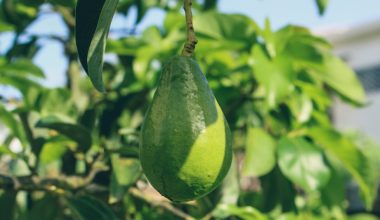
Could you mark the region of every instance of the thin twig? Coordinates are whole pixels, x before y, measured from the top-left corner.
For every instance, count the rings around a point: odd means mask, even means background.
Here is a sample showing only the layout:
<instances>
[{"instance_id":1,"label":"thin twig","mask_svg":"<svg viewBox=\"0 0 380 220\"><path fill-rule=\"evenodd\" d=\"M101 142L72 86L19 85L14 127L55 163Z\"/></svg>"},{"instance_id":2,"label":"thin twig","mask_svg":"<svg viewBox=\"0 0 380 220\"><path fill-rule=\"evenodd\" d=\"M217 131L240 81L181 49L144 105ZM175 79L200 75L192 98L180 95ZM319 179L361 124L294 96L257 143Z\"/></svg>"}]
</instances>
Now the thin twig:
<instances>
[{"instance_id":1,"label":"thin twig","mask_svg":"<svg viewBox=\"0 0 380 220\"><path fill-rule=\"evenodd\" d=\"M197 42L197 41L193 24L192 13L192 0L184 0L184 7L186 19L187 33L187 40L183 49L182 54L184 56L190 57L193 55Z\"/></svg>"},{"instance_id":2,"label":"thin twig","mask_svg":"<svg viewBox=\"0 0 380 220\"><path fill-rule=\"evenodd\" d=\"M176 208L170 204L171 203L161 201L157 201L153 199L147 195L143 193L139 190L136 188L132 187L129 189L129 193L138 198L141 199L155 207L160 207L166 210L183 219L188 220L194 220L194 218L181 210Z\"/></svg>"},{"instance_id":3,"label":"thin twig","mask_svg":"<svg viewBox=\"0 0 380 220\"><path fill-rule=\"evenodd\" d=\"M92 181L95 177L97 173L105 170L105 167L94 167L88 175L84 177L80 176L61 176L53 178L47 178L35 176L25 176L15 177L0 173L0 189L12 190L19 191L44 191L57 193L61 194L65 194L74 192L86 188Z\"/></svg>"}]
</instances>

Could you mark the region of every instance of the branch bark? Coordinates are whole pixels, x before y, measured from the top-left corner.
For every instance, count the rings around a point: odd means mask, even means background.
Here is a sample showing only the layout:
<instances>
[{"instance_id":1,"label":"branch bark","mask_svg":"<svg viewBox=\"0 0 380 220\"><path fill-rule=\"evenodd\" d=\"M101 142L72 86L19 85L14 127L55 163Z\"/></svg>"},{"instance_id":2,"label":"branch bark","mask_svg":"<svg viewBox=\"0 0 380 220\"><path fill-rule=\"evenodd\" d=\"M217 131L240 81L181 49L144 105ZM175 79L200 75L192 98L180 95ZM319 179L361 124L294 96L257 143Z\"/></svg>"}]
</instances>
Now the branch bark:
<instances>
[{"instance_id":1,"label":"branch bark","mask_svg":"<svg viewBox=\"0 0 380 220\"><path fill-rule=\"evenodd\" d=\"M192 0L184 0L184 7L186 19L187 33L187 40L183 49L182 54L183 56L192 57L197 43L197 41L193 24L192 9Z\"/></svg>"},{"instance_id":2,"label":"branch bark","mask_svg":"<svg viewBox=\"0 0 380 220\"><path fill-rule=\"evenodd\" d=\"M133 187L129 189L129 193L130 193L137 198L141 199L155 207L159 207L164 209L183 219L188 220L194 220L194 218L181 210L176 208L169 203L168 202L156 201L140 191L139 189Z\"/></svg>"},{"instance_id":3,"label":"branch bark","mask_svg":"<svg viewBox=\"0 0 380 220\"><path fill-rule=\"evenodd\" d=\"M58 194L69 194L74 193L79 190L84 189L91 184L97 173L105 170L105 167L97 167L92 169L90 173L86 177L78 176L61 176L53 178L44 178L33 175L29 176L25 176L15 177L0 173L0 189L20 191L43 191L50 192Z\"/></svg>"}]
</instances>

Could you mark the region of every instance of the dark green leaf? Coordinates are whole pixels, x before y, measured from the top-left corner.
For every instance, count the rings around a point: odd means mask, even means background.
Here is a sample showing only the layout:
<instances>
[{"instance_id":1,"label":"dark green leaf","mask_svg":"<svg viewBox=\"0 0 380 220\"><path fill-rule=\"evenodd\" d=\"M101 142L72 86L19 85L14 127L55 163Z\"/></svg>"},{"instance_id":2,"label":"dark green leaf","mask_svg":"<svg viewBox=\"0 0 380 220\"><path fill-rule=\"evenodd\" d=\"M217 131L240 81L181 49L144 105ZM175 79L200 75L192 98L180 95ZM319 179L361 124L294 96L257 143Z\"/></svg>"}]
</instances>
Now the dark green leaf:
<instances>
[{"instance_id":1,"label":"dark green leaf","mask_svg":"<svg viewBox=\"0 0 380 220\"><path fill-rule=\"evenodd\" d=\"M83 67L86 71L95 87L100 91L104 91L104 87L102 78L103 60L104 51L105 51L107 37L112 19L117 7L118 0L78 0L76 8L76 39L79 57Z\"/></svg>"},{"instance_id":2,"label":"dark green leaf","mask_svg":"<svg viewBox=\"0 0 380 220\"><path fill-rule=\"evenodd\" d=\"M22 220L50 220L57 219L60 209L60 207L58 197L49 195L45 195L45 197L34 204L32 208L21 217Z\"/></svg>"},{"instance_id":3,"label":"dark green leaf","mask_svg":"<svg viewBox=\"0 0 380 220\"><path fill-rule=\"evenodd\" d=\"M16 199L17 191L7 190L2 193L2 195L0 192L0 219L5 220L13 220L15 219L16 205Z\"/></svg>"},{"instance_id":4,"label":"dark green leaf","mask_svg":"<svg viewBox=\"0 0 380 220\"><path fill-rule=\"evenodd\" d=\"M296 192L294 188L294 184L287 179L280 171L277 165L270 173L260 178L261 188L262 188L261 192L260 211L267 212L271 211L277 207L281 207L283 212L294 211L296 206L295 204Z\"/></svg>"},{"instance_id":5,"label":"dark green leaf","mask_svg":"<svg viewBox=\"0 0 380 220\"><path fill-rule=\"evenodd\" d=\"M63 120L57 117L53 116L49 116L41 119L37 122L36 127L41 128L48 128L53 129L66 136L72 139L78 143L78 150L81 151L85 152L91 148L92 142L91 134L87 129L80 125L72 123L73 122L65 122L65 120Z\"/></svg>"},{"instance_id":6,"label":"dark green leaf","mask_svg":"<svg viewBox=\"0 0 380 220\"><path fill-rule=\"evenodd\" d=\"M319 14L322 15L323 15L327 6L329 2L329 0L315 0L317 5Z\"/></svg>"},{"instance_id":7,"label":"dark green leaf","mask_svg":"<svg viewBox=\"0 0 380 220\"><path fill-rule=\"evenodd\" d=\"M278 145L278 160L279 166L282 172L287 177L295 183L300 186L304 189L310 191L316 190L327 184L330 177L330 170L326 165L324 161L322 151L308 142L302 138L282 138Z\"/></svg>"},{"instance_id":8,"label":"dark green leaf","mask_svg":"<svg viewBox=\"0 0 380 220\"><path fill-rule=\"evenodd\" d=\"M343 187L345 184L345 173L342 167L330 161L331 167L330 169L331 173L329 182L321 189L321 201L327 206L331 208L335 206L339 207L343 205L346 198L345 197L345 187Z\"/></svg>"},{"instance_id":9,"label":"dark green leaf","mask_svg":"<svg viewBox=\"0 0 380 220\"><path fill-rule=\"evenodd\" d=\"M264 175L270 172L276 164L276 160L275 156L276 152L276 144L272 137L264 130L260 128L248 128L247 134L246 145L246 151L245 158L242 171L244 175L249 176L256 176L256 177Z\"/></svg>"},{"instance_id":10,"label":"dark green leaf","mask_svg":"<svg viewBox=\"0 0 380 220\"><path fill-rule=\"evenodd\" d=\"M106 206L103 202L95 198L88 196L80 196L82 197L77 197L69 198L68 201L68 205L69 207L73 212L76 216L78 220L114 220L118 219L116 217L110 208Z\"/></svg>"}]
</instances>

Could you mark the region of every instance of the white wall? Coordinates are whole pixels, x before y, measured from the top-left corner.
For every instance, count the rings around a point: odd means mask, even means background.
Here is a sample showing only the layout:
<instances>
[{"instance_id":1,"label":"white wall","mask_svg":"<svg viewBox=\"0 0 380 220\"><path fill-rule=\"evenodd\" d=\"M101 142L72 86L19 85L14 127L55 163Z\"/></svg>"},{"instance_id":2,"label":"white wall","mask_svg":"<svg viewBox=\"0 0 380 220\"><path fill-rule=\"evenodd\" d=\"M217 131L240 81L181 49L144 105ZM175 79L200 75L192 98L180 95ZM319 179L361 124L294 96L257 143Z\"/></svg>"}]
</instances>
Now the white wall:
<instances>
[{"instance_id":1,"label":"white wall","mask_svg":"<svg viewBox=\"0 0 380 220\"><path fill-rule=\"evenodd\" d=\"M380 141L380 92L366 94L370 101L370 105L366 107L360 108L355 108L348 105L344 103L338 99L336 99L334 106L332 110L334 122L339 129L346 130L358 129L368 135L375 140Z\"/></svg>"}]
</instances>

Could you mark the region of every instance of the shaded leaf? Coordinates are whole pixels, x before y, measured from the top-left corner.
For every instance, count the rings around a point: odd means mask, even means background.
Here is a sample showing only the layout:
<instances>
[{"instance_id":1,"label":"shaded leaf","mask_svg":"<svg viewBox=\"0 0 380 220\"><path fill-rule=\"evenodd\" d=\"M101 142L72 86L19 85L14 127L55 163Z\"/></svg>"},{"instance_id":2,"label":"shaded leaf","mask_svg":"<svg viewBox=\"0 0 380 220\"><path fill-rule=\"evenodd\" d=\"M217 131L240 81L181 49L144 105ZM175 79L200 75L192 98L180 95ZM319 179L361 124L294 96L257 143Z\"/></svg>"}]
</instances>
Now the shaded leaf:
<instances>
[{"instance_id":1,"label":"shaded leaf","mask_svg":"<svg viewBox=\"0 0 380 220\"><path fill-rule=\"evenodd\" d=\"M16 200L17 192L12 190L7 190L0 194L0 219L8 220L12 220L15 219L16 204Z\"/></svg>"},{"instance_id":2,"label":"shaded leaf","mask_svg":"<svg viewBox=\"0 0 380 220\"><path fill-rule=\"evenodd\" d=\"M331 208L335 206L339 206L338 207L343 205L346 198L345 189L344 185L345 185L345 173L342 167L338 165L330 160L330 171L331 173L330 178L328 182L321 190L321 201L327 206Z\"/></svg>"},{"instance_id":3,"label":"shaded leaf","mask_svg":"<svg viewBox=\"0 0 380 220\"><path fill-rule=\"evenodd\" d=\"M79 197L75 197L67 199L69 208L74 212L77 218L75 219L86 220L115 220L117 219L112 210L101 201L95 198L88 196L83 196Z\"/></svg>"},{"instance_id":4,"label":"shaded leaf","mask_svg":"<svg viewBox=\"0 0 380 220\"><path fill-rule=\"evenodd\" d=\"M41 128L48 128L53 129L66 136L72 139L78 143L78 150L81 151L85 152L91 148L92 142L91 134L87 129L80 125L72 123L73 122L66 122L59 118L54 116L50 116L41 119L37 122L36 127Z\"/></svg>"},{"instance_id":5,"label":"shaded leaf","mask_svg":"<svg viewBox=\"0 0 380 220\"><path fill-rule=\"evenodd\" d=\"M262 189L261 194L260 209L264 212L268 212L280 206L283 212L294 211L296 207L295 201L296 195L296 191L294 187L294 184L287 179L280 170L277 165L270 173L264 176L260 177L260 180Z\"/></svg>"},{"instance_id":6,"label":"shaded leaf","mask_svg":"<svg viewBox=\"0 0 380 220\"><path fill-rule=\"evenodd\" d=\"M279 166L282 172L287 177L295 183L300 186L304 189L310 191L316 190L327 184L330 177L330 171L326 164L325 164L321 150L311 144L302 138L282 138L278 145L278 160Z\"/></svg>"},{"instance_id":7,"label":"shaded leaf","mask_svg":"<svg viewBox=\"0 0 380 220\"><path fill-rule=\"evenodd\" d=\"M329 0L315 0L317 5L319 14L322 15L324 14L327 6L329 2Z\"/></svg>"},{"instance_id":8,"label":"shaded leaf","mask_svg":"<svg viewBox=\"0 0 380 220\"><path fill-rule=\"evenodd\" d=\"M29 211L24 214L21 218L23 220L48 220L57 219L60 209L59 200L58 202L58 197L47 194L40 200L35 203Z\"/></svg>"},{"instance_id":9,"label":"shaded leaf","mask_svg":"<svg viewBox=\"0 0 380 220\"><path fill-rule=\"evenodd\" d=\"M103 60L104 51L105 51L107 37L112 19L117 7L118 0L78 0L76 8L76 39L79 57L82 65L97 90L104 91L104 87L102 78Z\"/></svg>"},{"instance_id":10,"label":"shaded leaf","mask_svg":"<svg viewBox=\"0 0 380 220\"><path fill-rule=\"evenodd\" d=\"M261 176L266 174L270 172L274 167L276 163L276 156L275 158L276 150L276 143L270 135L266 131L261 128L248 128L247 134L246 145L246 151L245 158L242 171L244 176Z\"/></svg>"}]
</instances>

